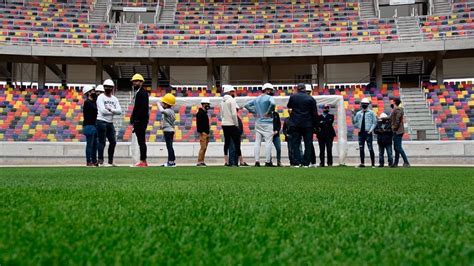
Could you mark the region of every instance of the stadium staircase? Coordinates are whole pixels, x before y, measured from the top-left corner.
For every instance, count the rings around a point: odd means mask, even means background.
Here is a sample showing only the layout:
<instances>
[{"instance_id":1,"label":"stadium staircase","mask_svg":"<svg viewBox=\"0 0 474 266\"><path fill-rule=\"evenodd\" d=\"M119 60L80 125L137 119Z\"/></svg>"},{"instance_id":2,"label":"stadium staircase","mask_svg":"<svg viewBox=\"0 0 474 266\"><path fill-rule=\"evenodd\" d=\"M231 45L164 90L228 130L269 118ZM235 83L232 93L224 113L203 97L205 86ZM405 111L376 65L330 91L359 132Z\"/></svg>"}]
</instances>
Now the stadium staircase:
<instances>
[{"instance_id":1,"label":"stadium staircase","mask_svg":"<svg viewBox=\"0 0 474 266\"><path fill-rule=\"evenodd\" d=\"M171 24L174 22L175 14L177 6L177 0L167 0L165 3L165 5L162 10L159 21L160 24Z\"/></svg>"},{"instance_id":2,"label":"stadium staircase","mask_svg":"<svg viewBox=\"0 0 474 266\"><path fill-rule=\"evenodd\" d=\"M132 97L130 91L116 91L115 95L119 101L120 105L122 109L122 115L114 117L114 126L115 124L117 135L123 127L127 127L129 121L125 121L124 119L131 102Z\"/></svg>"},{"instance_id":3,"label":"stadium staircase","mask_svg":"<svg viewBox=\"0 0 474 266\"><path fill-rule=\"evenodd\" d=\"M360 14L359 12L361 20L362 19L365 19L376 18L376 15L373 3L372 1L366 2L360 1L359 6Z\"/></svg>"},{"instance_id":4,"label":"stadium staircase","mask_svg":"<svg viewBox=\"0 0 474 266\"><path fill-rule=\"evenodd\" d=\"M420 41L422 40L422 36L421 31L417 17L401 17L397 19L397 26L400 38L400 40L413 41Z\"/></svg>"},{"instance_id":5,"label":"stadium staircase","mask_svg":"<svg viewBox=\"0 0 474 266\"><path fill-rule=\"evenodd\" d=\"M101 23L105 22L105 17L107 10L107 0L97 0L96 5L95 3L94 10L90 13L89 22L90 23Z\"/></svg>"},{"instance_id":6,"label":"stadium staircase","mask_svg":"<svg viewBox=\"0 0 474 266\"><path fill-rule=\"evenodd\" d=\"M135 42L138 29L138 28L137 24L131 23L130 24L126 23L127 24L120 24L117 35L113 43L114 46L133 46Z\"/></svg>"},{"instance_id":7,"label":"stadium staircase","mask_svg":"<svg viewBox=\"0 0 474 266\"><path fill-rule=\"evenodd\" d=\"M400 88L400 94L401 98L404 108L406 121L405 122L408 126L408 131L411 140L418 140L417 132L423 130L426 132L426 140L439 140L439 134L435 124L433 120L433 117L427 105L425 97L422 91L418 88Z\"/></svg>"},{"instance_id":8,"label":"stadium staircase","mask_svg":"<svg viewBox=\"0 0 474 266\"><path fill-rule=\"evenodd\" d=\"M452 11L452 7L448 0L434 0L434 15L445 14L451 13Z\"/></svg>"}]
</instances>

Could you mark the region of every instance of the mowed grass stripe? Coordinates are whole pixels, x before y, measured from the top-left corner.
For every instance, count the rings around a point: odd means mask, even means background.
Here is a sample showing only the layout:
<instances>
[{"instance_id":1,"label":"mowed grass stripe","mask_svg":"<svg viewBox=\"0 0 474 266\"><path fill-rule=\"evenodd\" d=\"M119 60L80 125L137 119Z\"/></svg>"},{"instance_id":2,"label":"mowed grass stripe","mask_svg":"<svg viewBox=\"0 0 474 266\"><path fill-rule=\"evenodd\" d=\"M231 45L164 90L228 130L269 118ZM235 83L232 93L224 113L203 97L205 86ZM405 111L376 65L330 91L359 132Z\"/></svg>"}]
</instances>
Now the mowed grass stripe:
<instances>
[{"instance_id":1,"label":"mowed grass stripe","mask_svg":"<svg viewBox=\"0 0 474 266\"><path fill-rule=\"evenodd\" d=\"M474 261L473 211L474 189L474 169L468 168L353 169L343 167L319 169L259 168L179 167L174 169L156 168L141 169L121 168L96 169L84 168L2 168L0 176L0 264L207 264L358 264L433 264L473 265Z\"/></svg>"}]
</instances>

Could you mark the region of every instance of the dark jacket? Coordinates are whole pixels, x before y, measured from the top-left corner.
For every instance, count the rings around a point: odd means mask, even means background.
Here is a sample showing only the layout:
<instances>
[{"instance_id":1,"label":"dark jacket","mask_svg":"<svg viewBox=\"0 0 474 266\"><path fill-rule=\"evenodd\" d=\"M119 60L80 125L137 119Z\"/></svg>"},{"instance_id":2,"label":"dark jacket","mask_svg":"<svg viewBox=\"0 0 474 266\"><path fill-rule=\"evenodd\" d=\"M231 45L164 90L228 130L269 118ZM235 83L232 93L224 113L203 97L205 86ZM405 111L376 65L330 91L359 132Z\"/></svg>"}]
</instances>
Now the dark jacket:
<instances>
[{"instance_id":1,"label":"dark jacket","mask_svg":"<svg viewBox=\"0 0 474 266\"><path fill-rule=\"evenodd\" d=\"M318 139L333 139L336 135L336 133L333 126L334 120L334 115L328 113L325 117L323 115L319 115L318 118L318 129L317 133Z\"/></svg>"},{"instance_id":2,"label":"dark jacket","mask_svg":"<svg viewBox=\"0 0 474 266\"><path fill-rule=\"evenodd\" d=\"M132 124L148 124L149 118L149 96L145 89L144 88L140 88L137 92L135 96L134 106L130 120L131 125Z\"/></svg>"},{"instance_id":3,"label":"dark jacket","mask_svg":"<svg viewBox=\"0 0 474 266\"><path fill-rule=\"evenodd\" d=\"M94 125L96 124L98 110L95 102L89 99L88 99L84 101L83 110L83 126Z\"/></svg>"},{"instance_id":4,"label":"dark jacket","mask_svg":"<svg viewBox=\"0 0 474 266\"><path fill-rule=\"evenodd\" d=\"M290 96L287 106L290 109L292 109L289 122L291 127L312 128L316 127L317 115L318 115L317 108L317 104L314 98L304 92L305 91L296 93Z\"/></svg>"},{"instance_id":5,"label":"dark jacket","mask_svg":"<svg viewBox=\"0 0 474 266\"><path fill-rule=\"evenodd\" d=\"M288 117L284 119L284 121L282 129L282 133L283 133L285 137L285 141L287 141L288 143L289 138L288 140L289 132L289 117Z\"/></svg>"},{"instance_id":6,"label":"dark jacket","mask_svg":"<svg viewBox=\"0 0 474 266\"><path fill-rule=\"evenodd\" d=\"M196 120L197 132L200 133L204 133L208 134L210 133L210 129L209 118L207 114L207 111L200 107L196 115Z\"/></svg>"},{"instance_id":7,"label":"dark jacket","mask_svg":"<svg viewBox=\"0 0 474 266\"><path fill-rule=\"evenodd\" d=\"M273 114L273 131L277 131L279 133L281 129L281 122L280 117L277 111L274 111Z\"/></svg>"},{"instance_id":8,"label":"dark jacket","mask_svg":"<svg viewBox=\"0 0 474 266\"><path fill-rule=\"evenodd\" d=\"M392 138L393 134L391 126L391 122L390 119L385 119L381 121L378 121L374 130L374 132L377 136L377 143L380 145L384 145L384 146L388 145L392 145Z\"/></svg>"},{"instance_id":9,"label":"dark jacket","mask_svg":"<svg viewBox=\"0 0 474 266\"><path fill-rule=\"evenodd\" d=\"M243 123L240 117L238 116L237 115L238 123L238 129L241 136L244 134L244 133Z\"/></svg>"},{"instance_id":10,"label":"dark jacket","mask_svg":"<svg viewBox=\"0 0 474 266\"><path fill-rule=\"evenodd\" d=\"M403 121L404 113L403 109L399 107L395 107L392 112L390 117L392 130L395 134L399 135L404 133L404 123Z\"/></svg>"}]
</instances>

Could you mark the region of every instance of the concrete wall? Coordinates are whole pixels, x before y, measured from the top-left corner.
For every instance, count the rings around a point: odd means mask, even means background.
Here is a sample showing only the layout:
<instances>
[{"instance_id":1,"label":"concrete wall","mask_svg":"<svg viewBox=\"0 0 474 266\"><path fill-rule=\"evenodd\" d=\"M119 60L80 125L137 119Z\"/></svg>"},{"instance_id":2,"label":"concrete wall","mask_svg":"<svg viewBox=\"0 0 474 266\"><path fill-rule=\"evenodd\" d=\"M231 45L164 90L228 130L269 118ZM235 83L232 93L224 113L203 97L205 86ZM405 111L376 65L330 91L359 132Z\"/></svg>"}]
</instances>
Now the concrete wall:
<instances>
[{"instance_id":1,"label":"concrete wall","mask_svg":"<svg viewBox=\"0 0 474 266\"><path fill-rule=\"evenodd\" d=\"M197 85L207 85L207 66L170 66L170 73L171 79L173 84L183 84L190 85L188 84Z\"/></svg>"},{"instance_id":2,"label":"concrete wall","mask_svg":"<svg viewBox=\"0 0 474 266\"><path fill-rule=\"evenodd\" d=\"M81 84L88 83L95 84L95 65L67 65L68 69L67 71L68 79L68 83L79 83ZM38 82L38 64L32 64L24 63L22 67L20 63L15 63L14 65L16 69L15 80L20 81L21 79L21 69L23 69L23 77L22 75L23 82L31 82L29 81ZM60 83L60 79L46 66L46 83ZM103 80L110 78L108 74L104 70L103 75ZM61 69L61 64L57 66Z\"/></svg>"},{"instance_id":3,"label":"concrete wall","mask_svg":"<svg viewBox=\"0 0 474 266\"><path fill-rule=\"evenodd\" d=\"M85 143L72 143L22 142L0 142L0 165L59 165L71 163L76 164L83 164L84 158ZM417 141L413 142L407 141L404 145L405 150L412 164L449 165L467 165L474 166L474 141ZM195 163L199 149L199 143L175 143L174 146L178 164L188 164ZM166 148L164 143L148 143L148 151L149 161L156 164L164 162L166 157ZM116 150L116 162L124 164L131 164L131 152L129 143L118 143ZM208 161L222 164L223 160L223 143L210 143L207 153ZM347 163L352 164L357 164L359 155L358 144L355 142L348 142L348 156ZM253 143L242 143L242 153L247 162L253 162ZM287 159L287 148L286 143L282 143L282 154L284 158L284 163L288 164ZM337 143L335 143L333 150L336 165L338 162ZM319 154L318 146L315 142L316 153ZM378 151L377 145L374 145L377 158ZM262 153L261 160L264 160L262 148ZM370 161L367 157L366 162Z\"/></svg>"},{"instance_id":4,"label":"concrete wall","mask_svg":"<svg viewBox=\"0 0 474 266\"><path fill-rule=\"evenodd\" d=\"M353 63L351 64L329 64L325 65L326 71L326 77L327 83L349 83L368 82L369 80L370 68L369 70L370 63Z\"/></svg>"}]
</instances>

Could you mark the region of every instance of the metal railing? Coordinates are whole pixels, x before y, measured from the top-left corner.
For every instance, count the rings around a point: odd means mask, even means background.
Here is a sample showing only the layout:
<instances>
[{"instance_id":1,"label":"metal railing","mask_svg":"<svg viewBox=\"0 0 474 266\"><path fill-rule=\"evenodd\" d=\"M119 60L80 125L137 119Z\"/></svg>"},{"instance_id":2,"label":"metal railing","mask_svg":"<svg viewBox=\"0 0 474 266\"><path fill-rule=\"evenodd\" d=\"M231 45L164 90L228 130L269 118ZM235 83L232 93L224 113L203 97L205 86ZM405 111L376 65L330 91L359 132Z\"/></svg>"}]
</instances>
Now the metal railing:
<instances>
[{"instance_id":1,"label":"metal railing","mask_svg":"<svg viewBox=\"0 0 474 266\"><path fill-rule=\"evenodd\" d=\"M112 7L112 2L111 0L107 0L106 18L107 23L110 23L110 19Z\"/></svg>"},{"instance_id":2,"label":"metal railing","mask_svg":"<svg viewBox=\"0 0 474 266\"><path fill-rule=\"evenodd\" d=\"M156 6L154 18L154 22L155 24L158 23L161 13L162 9L162 5L164 0L159 0Z\"/></svg>"}]
</instances>

